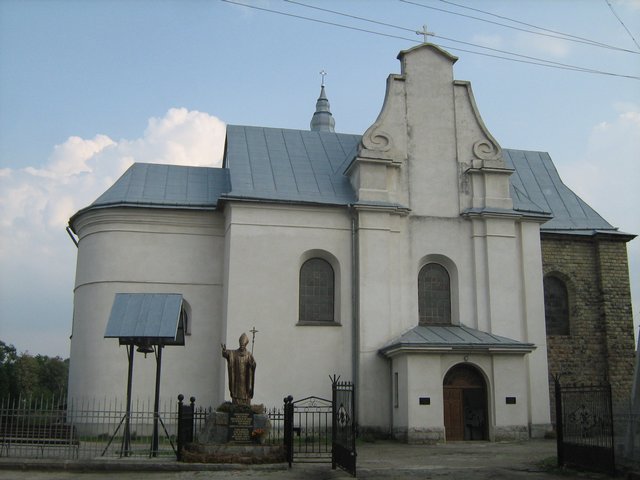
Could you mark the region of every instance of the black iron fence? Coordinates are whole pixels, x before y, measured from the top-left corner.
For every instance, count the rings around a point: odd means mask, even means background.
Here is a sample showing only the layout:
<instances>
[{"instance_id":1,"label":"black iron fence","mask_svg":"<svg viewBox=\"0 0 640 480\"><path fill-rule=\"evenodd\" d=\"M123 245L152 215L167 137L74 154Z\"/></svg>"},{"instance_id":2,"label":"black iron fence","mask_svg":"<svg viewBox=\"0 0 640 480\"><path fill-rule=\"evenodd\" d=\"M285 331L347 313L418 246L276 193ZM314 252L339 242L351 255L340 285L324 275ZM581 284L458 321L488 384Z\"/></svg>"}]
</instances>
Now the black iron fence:
<instances>
[{"instance_id":1,"label":"black iron fence","mask_svg":"<svg viewBox=\"0 0 640 480\"><path fill-rule=\"evenodd\" d=\"M561 386L557 377L555 382L556 400L556 422L558 453L558 465L568 465L611 473L615 473L614 434L613 415L611 397L611 389L609 385L599 386Z\"/></svg>"},{"instance_id":2,"label":"black iron fence","mask_svg":"<svg viewBox=\"0 0 640 480\"><path fill-rule=\"evenodd\" d=\"M176 458L178 426L178 399L167 399L160 404L159 415L162 424L156 448L153 440L154 418L153 400L136 400L132 402L129 420L129 441L125 437L123 425L126 419L126 403L124 399L84 399L67 402L65 394L51 398L36 398L24 397L0 399L0 456L19 458L46 458L79 459L131 456L136 457L149 457L153 455L168 458ZM284 440L284 412L278 408L266 410L271 423L263 443L274 445L282 444ZM189 403L186 405L193 408L193 440L198 441L198 435L214 409Z\"/></svg>"}]
</instances>

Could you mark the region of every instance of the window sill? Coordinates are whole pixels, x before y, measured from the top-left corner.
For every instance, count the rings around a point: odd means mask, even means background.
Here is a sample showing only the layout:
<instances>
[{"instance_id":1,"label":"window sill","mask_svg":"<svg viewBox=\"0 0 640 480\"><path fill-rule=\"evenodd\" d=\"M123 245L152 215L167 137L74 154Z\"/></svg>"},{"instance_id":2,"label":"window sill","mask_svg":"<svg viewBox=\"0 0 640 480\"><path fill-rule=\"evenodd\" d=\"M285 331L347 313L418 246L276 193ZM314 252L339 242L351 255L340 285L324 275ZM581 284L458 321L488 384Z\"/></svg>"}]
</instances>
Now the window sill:
<instances>
[{"instance_id":1,"label":"window sill","mask_svg":"<svg viewBox=\"0 0 640 480\"><path fill-rule=\"evenodd\" d=\"M298 326L316 326L333 327L337 327L341 326L341 324L333 321L300 321L295 325Z\"/></svg>"}]
</instances>

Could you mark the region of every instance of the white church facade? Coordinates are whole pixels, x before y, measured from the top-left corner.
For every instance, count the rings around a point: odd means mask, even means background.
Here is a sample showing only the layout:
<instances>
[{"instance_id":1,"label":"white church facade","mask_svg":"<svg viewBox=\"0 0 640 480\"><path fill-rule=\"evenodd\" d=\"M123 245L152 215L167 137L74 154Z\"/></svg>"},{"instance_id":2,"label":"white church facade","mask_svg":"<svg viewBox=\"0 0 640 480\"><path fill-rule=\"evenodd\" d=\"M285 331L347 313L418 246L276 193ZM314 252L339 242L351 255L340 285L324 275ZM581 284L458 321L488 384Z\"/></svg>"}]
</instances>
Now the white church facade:
<instances>
[{"instance_id":1,"label":"white church facade","mask_svg":"<svg viewBox=\"0 0 640 480\"><path fill-rule=\"evenodd\" d=\"M551 429L548 341L545 319L543 237L598 231L622 245L628 240L562 184L547 153L503 149L484 126L468 82L453 79L455 57L433 45L425 44L400 53L401 72L388 77L386 95L379 117L362 136L335 133L323 87L310 131L228 125L223 168L134 164L109 190L70 219L70 226L79 238L69 381L69 398L125 396L128 357L116 340L103 338L116 293L180 294L185 315L185 345L164 348L161 397L196 396L198 404L214 407L229 398L221 343L236 349L239 335L256 327L253 354L257 362L254 402L277 407L284 397L328 396L331 374L356 383L357 421L361 429L411 442L484 439L493 440L539 437ZM134 366L134 396L152 396L156 362L139 357Z\"/></svg>"}]
</instances>

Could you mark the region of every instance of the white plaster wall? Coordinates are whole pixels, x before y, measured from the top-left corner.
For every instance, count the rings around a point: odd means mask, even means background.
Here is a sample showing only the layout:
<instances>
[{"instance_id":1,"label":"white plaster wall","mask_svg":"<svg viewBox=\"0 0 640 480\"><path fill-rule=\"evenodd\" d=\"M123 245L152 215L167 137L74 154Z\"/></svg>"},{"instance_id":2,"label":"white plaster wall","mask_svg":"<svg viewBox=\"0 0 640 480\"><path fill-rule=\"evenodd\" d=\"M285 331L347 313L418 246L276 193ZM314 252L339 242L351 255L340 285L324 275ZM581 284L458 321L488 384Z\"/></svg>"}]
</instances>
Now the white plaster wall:
<instances>
[{"instance_id":1,"label":"white plaster wall","mask_svg":"<svg viewBox=\"0 0 640 480\"><path fill-rule=\"evenodd\" d=\"M414 48L402 57L402 70L405 75L406 103L406 122L408 126L408 164L410 179L410 191L411 207L415 215L446 217L459 216L458 175L456 144L455 111L454 107L452 58L431 48Z\"/></svg>"},{"instance_id":2,"label":"white plaster wall","mask_svg":"<svg viewBox=\"0 0 640 480\"><path fill-rule=\"evenodd\" d=\"M69 386L69 398L124 398L126 394L127 356L125 347L118 347L118 339L103 339L115 293L181 293L187 303L191 334L186 336L185 347L166 347L163 352L161 398L173 401L180 392L188 398L193 395L203 404L218 402L217 387L221 382L221 363L215 348L221 342L224 222L220 213L208 212L113 208L88 212L77 219L74 226L79 238L75 291ZM142 399L153 398L155 379L155 357L136 354L134 358L133 396Z\"/></svg>"},{"instance_id":3,"label":"white plaster wall","mask_svg":"<svg viewBox=\"0 0 640 480\"><path fill-rule=\"evenodd\" d=\"M442 369L441 355L407 355L408 369L408 387L406 397L408 408L408 423L410 428L421 429L444 430L444 418L443 385L442 381L443 377L440 373ZM430 397L430 405L419 405L419 397Z\"/></svg>"},{"instance_id":4,"label":"white plaster wall","mask_svg":"<svg viewBox=\"0 0 640 480\"><path fill-rule=\"evenodd\" d=\"M517 426L528 427L529 395L527 381L528 373L524 355L494 355L493 360L493 373L495 416L494 427L508 427ZM516 404L506 404L506 397L516 397Z\"/></svg>"},{"instance_id":5,"label":"white plaster wall","mask_svg":"<svg viewBox=\"0 0 640 480\"><path fill-rule=\"evenodd\" d=\"M227 277L228 286L225 290L226 336L227 348L237 348L239 336L254 327L258 330L255 339L254 355L257 363L254 403L263 403L269 406L281 406L283 397L290 394L297 400L310 395L330 398L331 390L329 375L338 374L342 380L352 380L351 263L351 217L346 209L237 203L229 202L225 208L227 236L226 253L228 258ZM297 326L299 302L298 291L300 266L310 253L334 257L338 306L337 313L340 324L336 326ZM225 380L225 397L229 398Z\"/></svg>"},{"instance_id":6,"label":"white plaster wall","mask_svg":"<svg viewBox=\"0 0 640 480\"><path fill-rule=\"evenodd\" d=\"M409 423L409 396L407 392L409 392L409 386L408 382L409 378L408 355L401 355L390 360L392 366L391 370L392 374L392 383L394 380L394 375L398 374L397 395L397 405L394 403L392 411L392 419L393 429L407 430Z\"/></svg>"},{"instance_id":7,"label":"white plaster wall","mask_svg":"<svg viewBox=\"0 0 640 480\"><path fill-rule=\"evenodd\" d=\"M360 211L358 229L359 271L359 314L358 417L360 425L386 431L391 427L390 408L390 397L391 387L388 362L377 353L388 341L398 334L407 310L406 297L403 287L408 249L406 231L406 222L395 215L384 212L368 211Z\"/></svg>"},{"instance_id":8,"label":"white plaster wall","mask_svg":"<svg viewBox=\"0 0 640 480\"><path fill-rule=\"evenodd\" d=\"M539 225L532 223L520 223L520 229L522 276L523 313L522 317L525 340L536 345L537 349L525 358L528 368L528 387L530 394L529 421L532 426L532 435L541 436L550 428L550 410L548 392L548 372L547 351L544 308L544 299L542 265L542 260Z\"/></svg>"}]
</instances>

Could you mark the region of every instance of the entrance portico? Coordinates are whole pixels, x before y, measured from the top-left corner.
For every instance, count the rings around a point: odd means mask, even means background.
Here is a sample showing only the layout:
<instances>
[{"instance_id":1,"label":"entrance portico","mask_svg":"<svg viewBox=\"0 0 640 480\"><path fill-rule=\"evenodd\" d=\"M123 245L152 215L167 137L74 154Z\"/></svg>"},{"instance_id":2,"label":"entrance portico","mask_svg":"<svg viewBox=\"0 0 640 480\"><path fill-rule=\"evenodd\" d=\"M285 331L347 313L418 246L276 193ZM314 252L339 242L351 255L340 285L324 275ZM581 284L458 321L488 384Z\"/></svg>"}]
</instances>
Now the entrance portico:
<instances>
[{"instance_id":1,"label":"entrance portico","mask_svg":"<svg viewBox=\"0 0 640 480\"><path fill-rule=\"evenodd\" d=\"M399 440L411 443L435 443L445 441L523 439L529 437L529 401L528 397L526 355L534 350L535 346L462 326L417 326L380 350L381 354L390 360L393 435Z\"/></svg>"}]
</instances>

